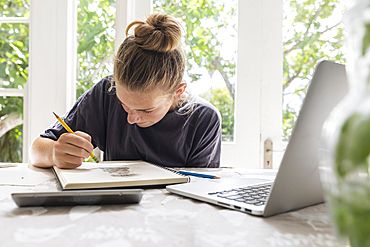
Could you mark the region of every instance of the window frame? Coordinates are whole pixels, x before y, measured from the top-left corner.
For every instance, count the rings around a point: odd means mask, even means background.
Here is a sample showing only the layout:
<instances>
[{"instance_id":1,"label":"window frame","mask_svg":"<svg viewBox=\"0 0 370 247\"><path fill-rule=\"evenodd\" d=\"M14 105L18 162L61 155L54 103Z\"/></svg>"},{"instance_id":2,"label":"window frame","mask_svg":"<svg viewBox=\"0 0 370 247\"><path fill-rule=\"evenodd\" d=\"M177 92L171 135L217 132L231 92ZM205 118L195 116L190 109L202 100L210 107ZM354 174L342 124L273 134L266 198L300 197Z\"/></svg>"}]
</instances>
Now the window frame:
<instances>
[{"instance_id":1,"label":"window frame","mask_svg":"<svg viewBox=\"0 0 370 247\"><path fill-rule=\"evenodd\" d=\"M283 67L282 25L283 17L283 1L270 0L250 1L239 0L238 5L238 39L237 82L235 110L235 143L229 144L223 142L222 165L250 168L264 168L264 144L267 139L271 140L273 144L272 168L279 168L282 152L273 152L275 150L283 150L284 146L281 140L282 128L282 89ZM253 39L250 38L252 33Z\"/></svg>"}]
</instances>

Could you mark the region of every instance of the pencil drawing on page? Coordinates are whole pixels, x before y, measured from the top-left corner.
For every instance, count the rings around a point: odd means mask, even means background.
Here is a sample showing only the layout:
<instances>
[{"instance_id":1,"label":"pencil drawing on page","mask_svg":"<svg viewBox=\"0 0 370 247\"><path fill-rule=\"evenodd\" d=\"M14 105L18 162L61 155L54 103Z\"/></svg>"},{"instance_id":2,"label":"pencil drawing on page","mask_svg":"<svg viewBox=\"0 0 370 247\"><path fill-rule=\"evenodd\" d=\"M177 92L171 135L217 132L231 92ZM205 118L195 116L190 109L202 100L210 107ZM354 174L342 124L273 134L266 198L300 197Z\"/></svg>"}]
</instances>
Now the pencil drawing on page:
<instances>
[{"instance_id":1,"label":"pencil drawing on page","mask_svg":"<svg viewBox=\"0 0 370 247\"><path fill-rule=\"evenodd\" d=\"M109 173L111 175L109 176L117 177L121 177L134 176L135 174L131 171L129 167L125 166L122 166L118 167L98 167L101 169L105 172Z\"/></svg>"}]
</instances>

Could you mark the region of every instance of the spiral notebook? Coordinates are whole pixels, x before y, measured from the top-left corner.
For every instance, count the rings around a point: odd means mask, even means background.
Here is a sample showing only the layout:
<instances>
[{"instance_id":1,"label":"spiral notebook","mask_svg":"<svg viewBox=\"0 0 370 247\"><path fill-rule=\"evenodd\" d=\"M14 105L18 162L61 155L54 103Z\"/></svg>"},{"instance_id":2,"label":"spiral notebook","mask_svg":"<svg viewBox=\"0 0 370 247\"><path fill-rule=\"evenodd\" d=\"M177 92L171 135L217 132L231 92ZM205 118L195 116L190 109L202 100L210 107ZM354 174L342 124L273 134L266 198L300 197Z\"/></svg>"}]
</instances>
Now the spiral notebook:
<instances>
[{"instance_id":1,"label":"spiral notebook","mask_svg":"<svg viewBox=\"0 0 370 247\"><path fill-rule=\"evenodd\" d=\"M54 173L61 186L62 190L87 189L116 188L138 187L149 186L154 186L175 184L188 182L188 177L178 173L172 169L156 165L143 161L123 161L121 162L104 162L98 163L86 162L76 169L61 169L55 166L51 167Z\"/></svg>"}]
</instances>

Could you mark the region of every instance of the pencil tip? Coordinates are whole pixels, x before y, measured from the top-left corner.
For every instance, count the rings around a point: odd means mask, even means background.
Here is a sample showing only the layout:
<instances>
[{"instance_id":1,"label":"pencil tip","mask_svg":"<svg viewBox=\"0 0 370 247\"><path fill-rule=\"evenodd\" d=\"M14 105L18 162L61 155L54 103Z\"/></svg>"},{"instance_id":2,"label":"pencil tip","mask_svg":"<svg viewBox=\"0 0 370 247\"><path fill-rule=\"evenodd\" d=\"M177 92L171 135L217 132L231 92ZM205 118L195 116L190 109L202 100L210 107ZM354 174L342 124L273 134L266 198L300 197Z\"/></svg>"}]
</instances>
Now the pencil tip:
<instances>
[{"instance_id":1,"label":"pencil tip","mask_svg":"<svg viewBox=\"0 0 370 247\"><path fill-rule=\"evenodd\" d=\"M60 118L59 117L56 113L53 112L53 114L54 114L56 118Z\"/></svg>"}]
</instances>

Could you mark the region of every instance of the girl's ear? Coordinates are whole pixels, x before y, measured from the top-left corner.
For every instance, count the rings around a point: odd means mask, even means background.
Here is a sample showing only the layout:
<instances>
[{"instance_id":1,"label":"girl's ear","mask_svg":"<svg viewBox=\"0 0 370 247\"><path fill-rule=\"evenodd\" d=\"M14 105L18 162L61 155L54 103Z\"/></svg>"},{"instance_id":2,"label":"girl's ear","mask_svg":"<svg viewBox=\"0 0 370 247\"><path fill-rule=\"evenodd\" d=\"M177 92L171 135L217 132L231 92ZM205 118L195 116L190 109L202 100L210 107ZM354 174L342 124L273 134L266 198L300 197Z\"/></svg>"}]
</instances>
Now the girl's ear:
<instances>
[{"instance_id":1,"label":"girl's ear","mask_svg":"<svg viewBox=\"0 0 370 247\"><path fill-rule=\"evenodd\" d=\"M176 94L177 98L181 98L180 97L185 91L187 87L187 83L181 83L176 91L175 96Z\"/></svg>"}]
</instances>

